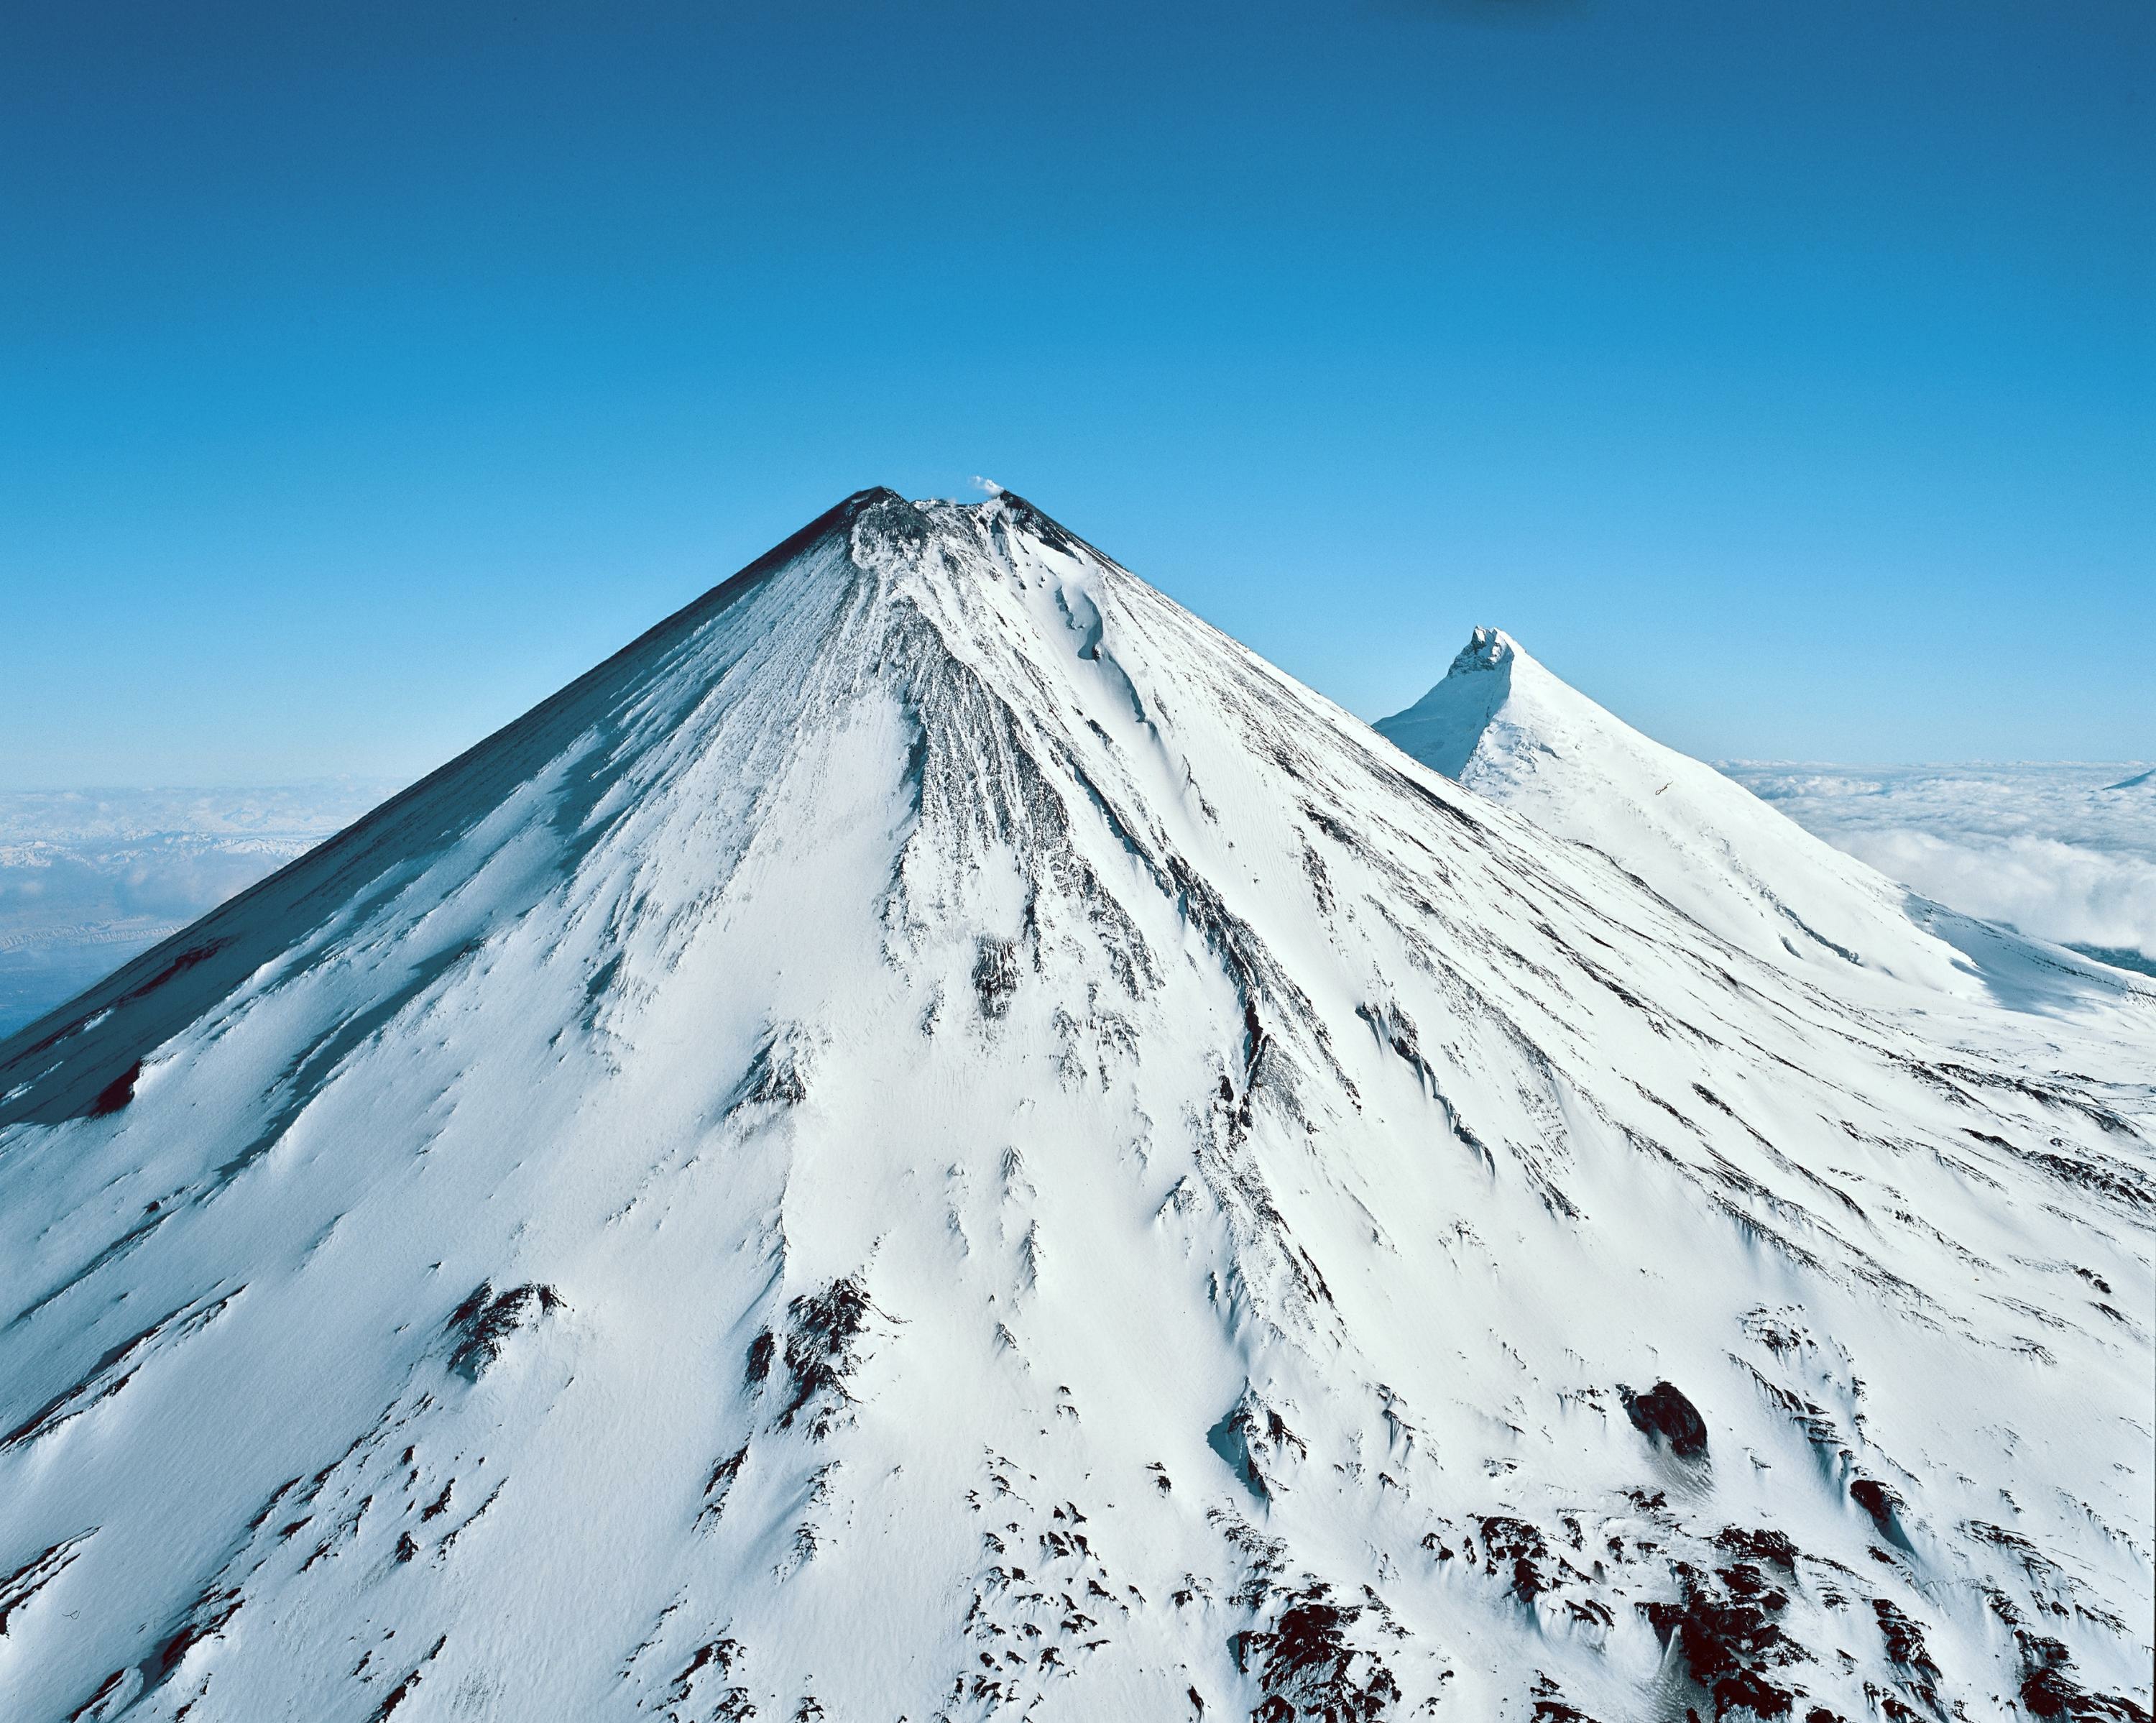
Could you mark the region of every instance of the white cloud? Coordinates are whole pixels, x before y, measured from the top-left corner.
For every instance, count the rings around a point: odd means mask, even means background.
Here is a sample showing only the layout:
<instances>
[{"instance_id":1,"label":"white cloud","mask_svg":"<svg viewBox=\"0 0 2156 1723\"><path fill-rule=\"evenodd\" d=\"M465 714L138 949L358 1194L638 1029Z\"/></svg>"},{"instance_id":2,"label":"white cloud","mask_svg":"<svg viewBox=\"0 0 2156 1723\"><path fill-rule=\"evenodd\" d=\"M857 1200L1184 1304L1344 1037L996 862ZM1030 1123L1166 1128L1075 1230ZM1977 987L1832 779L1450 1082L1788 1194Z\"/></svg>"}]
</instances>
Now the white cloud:
<instances>
[{"instance_id":1,"label":"white cloud","mask_svg":"<svg viewBox=\"0 0 2156 1723\"><path fill-rule=\"evenodd\" d=\"M1917 830L1890 830L1847 834L1840 842L1851 854L1929 897L1979 917L2008 923L2045 939L2109 949L2129 949L2156 959L2156 863L2044 839L2025 837L1985 842L1956 841Z\"/></svg>"},{"instance_id":2,"label":"white cloud","mask_svg":"<svg viewBox=\"0 0 2156 1723\"><path fill-rule=\"evenodd\" d=\"M1820 836L1937 902L2061 944L2133 952L2156 960L2156 777L2138 765L2026 764L1958 767L1843 767L1725 763L1722 769Z\"/></svg>"},{"instance_id":3,"label":"white cloud","mask_svg":"<svg viewBox=\"0 0 2156 1723\"><path fill-rule=\"evenodd\" d=\"M382 800L398 785L365 780L338 780L295 786L226 789L0 791L0 1037L32 1021L150 945L301 853Z\"/></svg>"}]
</instances>

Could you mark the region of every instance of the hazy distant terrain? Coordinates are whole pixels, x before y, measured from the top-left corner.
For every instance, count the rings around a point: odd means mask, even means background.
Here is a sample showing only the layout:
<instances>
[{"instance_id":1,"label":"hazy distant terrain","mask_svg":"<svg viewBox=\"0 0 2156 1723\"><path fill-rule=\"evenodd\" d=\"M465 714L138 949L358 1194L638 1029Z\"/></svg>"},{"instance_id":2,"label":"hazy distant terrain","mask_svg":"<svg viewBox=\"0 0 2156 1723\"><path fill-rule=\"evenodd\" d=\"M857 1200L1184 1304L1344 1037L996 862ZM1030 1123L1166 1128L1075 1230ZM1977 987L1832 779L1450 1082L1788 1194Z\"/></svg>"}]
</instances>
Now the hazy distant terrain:
<instances>
[{"instance_id":1,"label":"hazy distant terrain","mask_svg":"<svg viewBox=\"0 0 2156 1723\"><path fill-rule=\"evenodd\" d=\"M1815 834L1933 899L2037 936L2156 973L2156 773L2146 762L1876 766L1722 761L1721 769Z\"/></svg>"},{"instance_id":2,"label":"hazy distant terrain","mask_svg":"<svg viewBox=\"0 0 2156 1723\"><path fill-rule=\"evenodd\" d=\"M268 788L0 791L0 1035L10 1034L142 950L296 856L381 800L397 786L385 783L344 779Z\"/></svg>"}]
</instances>

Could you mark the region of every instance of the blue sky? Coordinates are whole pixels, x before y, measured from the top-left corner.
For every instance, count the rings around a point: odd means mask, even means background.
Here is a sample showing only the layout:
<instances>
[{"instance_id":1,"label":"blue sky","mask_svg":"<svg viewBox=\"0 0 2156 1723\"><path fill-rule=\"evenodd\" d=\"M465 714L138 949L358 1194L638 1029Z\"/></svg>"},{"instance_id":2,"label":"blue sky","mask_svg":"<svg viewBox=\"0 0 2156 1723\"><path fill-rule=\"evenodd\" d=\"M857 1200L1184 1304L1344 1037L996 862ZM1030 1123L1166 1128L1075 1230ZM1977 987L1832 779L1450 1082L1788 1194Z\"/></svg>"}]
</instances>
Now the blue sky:
<instances>
[{"instance_id":1,"label":"blue sky","mask_svg":"<svg viewBox=\"0 0 2156 1723\"><path fill-rule=\"evenodd\" d=\"M332 773L413 775L478 738L855 487L959 495L977 472L1019 490L1204 615L1366 717L1417 697L1476 623L1495 622L1620 715L1697 754L1871 760L2156 754L2151 136L2156 13L2142 0L1614 3L1614 0L1344 0L1334 6L687 5L114 3L0 17L0 784L268 782Z\"/></svg>"}]
</instances>

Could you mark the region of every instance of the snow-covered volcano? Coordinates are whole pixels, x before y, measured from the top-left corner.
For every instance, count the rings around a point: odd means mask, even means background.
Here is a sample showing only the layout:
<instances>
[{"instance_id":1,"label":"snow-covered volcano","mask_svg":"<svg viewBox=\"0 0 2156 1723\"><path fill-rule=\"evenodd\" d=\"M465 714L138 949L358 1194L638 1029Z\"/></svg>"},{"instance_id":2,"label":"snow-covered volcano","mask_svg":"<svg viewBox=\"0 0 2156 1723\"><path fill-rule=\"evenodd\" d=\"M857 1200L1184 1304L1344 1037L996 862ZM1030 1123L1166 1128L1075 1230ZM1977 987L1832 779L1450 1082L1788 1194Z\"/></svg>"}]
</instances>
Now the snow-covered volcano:
<instances>
[{"instance_id":1,"label":"snow-covered volcano","mask_svg":"<svg viewBox=\"0 0 2156 1723\"><path fill-rule=\"evenodd\" d=\"M1643 735L1557 677L1501 630L1477 627L1441 681L1414 706L1374 727L1422 764L1528 816L1553 835L1600 850L1681 912L1757 956L1802 966L1825 985L1876 1000L1895 997L1894 981L1959 997L2046 996L2055 1005L2107 992L2102 975L2059 947L2042 947L1922 898L1810 834L1721 773Z\"/></svg>"},{"instance_id":2,"label":"snow-covered volcano","mask_svg":"<svg viewBox=\"0 0 2156 1723\"><path fill-rule=\"evenodd\" d=\"M2030 1040L2020 1016L1964 998L1936 1031L1682 915L1616 865L1422 768L1011 496L969 507L865 491L428 781L0 1048L0 1705L7 1718L434 1719L1589 1718L2142 1715L2148 1688L2155 991L2122 982Z\"/></svg>"}]
</instances>

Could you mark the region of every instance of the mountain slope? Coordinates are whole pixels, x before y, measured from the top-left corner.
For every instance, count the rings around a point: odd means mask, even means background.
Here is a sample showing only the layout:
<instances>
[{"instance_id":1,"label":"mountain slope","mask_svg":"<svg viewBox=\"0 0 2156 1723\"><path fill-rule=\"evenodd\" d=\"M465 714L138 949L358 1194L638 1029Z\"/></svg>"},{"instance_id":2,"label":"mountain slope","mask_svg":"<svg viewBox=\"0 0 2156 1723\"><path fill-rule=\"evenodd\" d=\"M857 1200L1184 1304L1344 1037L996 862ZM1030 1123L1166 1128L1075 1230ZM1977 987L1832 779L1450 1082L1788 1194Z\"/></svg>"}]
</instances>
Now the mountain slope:
<instances>
[{"instance_id":1,"label":"mountain slope","mask_svg":"<svg viewBox=\"0 0 2156 1723\"><path fill-rule=\"evenodd\" d=\"M1424 770L1013 496L967 507L861 493L444 771L6 1045L0 1068L0 1709L11 1717L379 1718L1572 1717L1947 1707L2147 1692L2152 1165L2148 1068L2061 1026L2058 1068L1938 1044L1701 928L1607 862ZM2152 998L2126 991L2117 1009L2146 1048Z\"/></svg>"}]
</instances>

